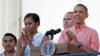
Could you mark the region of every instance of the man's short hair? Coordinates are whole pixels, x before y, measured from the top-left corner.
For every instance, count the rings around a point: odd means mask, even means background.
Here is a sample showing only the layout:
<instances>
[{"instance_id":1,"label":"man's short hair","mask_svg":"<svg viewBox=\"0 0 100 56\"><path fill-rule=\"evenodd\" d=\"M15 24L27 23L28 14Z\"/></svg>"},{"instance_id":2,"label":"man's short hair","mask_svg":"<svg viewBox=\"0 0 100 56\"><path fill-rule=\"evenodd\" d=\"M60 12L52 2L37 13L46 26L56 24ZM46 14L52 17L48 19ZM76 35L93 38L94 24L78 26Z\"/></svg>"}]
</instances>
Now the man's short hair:
<instances>
[{"instance_id":1,"label":"man's short hair","mask_svg":"<svg viewBox=\"0 0 100 56\"><path fill-rule=\"evenodd\" d=\"M72 13L73 15L73 12L66 12L68 13Z\"/></svg>"},{"instance_id":2,"label":"man's short hair","mask_svg":"<svg viewBox=\"0 0 100 56\"><path fill-rule=\"evenodd\" d=\"M11 33L6 33L3 38L4 41L4 37L7 36L12 36L14 38L15 42L16 43L17 43L17 39L15 35Z\"/></svg>"},{"instance_id":3,"label":"man's short hair","mask_svg":"<svg viewBox=\"0 0 100 56\"><path fill-rule=\"evenodd\" d=\"M82 6L86 11L87 14L88 12L88 10L86 6L82 4L77 4L74 8L77 6Z\"/></svg>"}]
</instances>

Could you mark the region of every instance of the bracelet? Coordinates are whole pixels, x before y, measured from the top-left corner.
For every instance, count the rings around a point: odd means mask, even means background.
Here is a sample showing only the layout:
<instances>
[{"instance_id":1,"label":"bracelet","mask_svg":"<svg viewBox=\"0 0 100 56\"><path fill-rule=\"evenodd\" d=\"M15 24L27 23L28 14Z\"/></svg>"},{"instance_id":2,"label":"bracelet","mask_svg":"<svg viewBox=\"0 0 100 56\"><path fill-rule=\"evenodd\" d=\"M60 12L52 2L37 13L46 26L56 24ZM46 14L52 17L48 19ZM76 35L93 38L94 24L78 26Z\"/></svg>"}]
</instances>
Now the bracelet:
<instances>
[{"instance_id":1,"label":"bracelet","mask_svg":"<svg viewBox=\"0 0 100 56\"><path fill-rule=\"evenodd\" d=\"M80 48L84 45L80 43L75 47Z\"/></svg>"}]
</instances>

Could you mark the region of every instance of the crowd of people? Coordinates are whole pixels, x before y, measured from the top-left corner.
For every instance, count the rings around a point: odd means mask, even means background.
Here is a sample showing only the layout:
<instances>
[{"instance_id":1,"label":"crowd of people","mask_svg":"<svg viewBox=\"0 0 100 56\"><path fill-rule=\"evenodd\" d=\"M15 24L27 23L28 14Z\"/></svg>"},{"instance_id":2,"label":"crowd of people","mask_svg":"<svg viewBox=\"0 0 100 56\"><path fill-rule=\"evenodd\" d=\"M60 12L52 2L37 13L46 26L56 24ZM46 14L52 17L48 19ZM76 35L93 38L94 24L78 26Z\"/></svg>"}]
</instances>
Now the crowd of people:
<instances>
[{"instance_id":1,"label":"crowd of people","mask_svg":"<svg viewBox=\"0 0 100 56\"><path fill-rule=\"evenodd\" d=\"M57 44L63 44L65 45L67 43L72 45L78 48L83 51L88 53L91 52L98 52L99 50L99 39L98 34L96 30L91 28L87 26L86 25L85 20L88 16L88 9L85 5L81 4L78 4L74 7L73 12L67 12L64 16L63 21L63 25L64 29L61 31L61 35L58 37L60 37L58 42ZM38 31L38 27L40 26L40 18L38 14L34 13L27 13L24 18L24 23L25 27L22 30L20 38L17 40L16 36L13 35L15 34L10 33L6 33L3 37L2 42L2 46L3 46L5 50L4 52L0 54L0 56L31 56L33 55L32 50L33 52L35 48L40 47L41 47L43 43L46 43L44 42L51 40L47 37L49 36L46 36ZM35 56L39 56L39 54L34 54ZM59 45L55 45L57 46Z\"/></svg>"}]
</instances>

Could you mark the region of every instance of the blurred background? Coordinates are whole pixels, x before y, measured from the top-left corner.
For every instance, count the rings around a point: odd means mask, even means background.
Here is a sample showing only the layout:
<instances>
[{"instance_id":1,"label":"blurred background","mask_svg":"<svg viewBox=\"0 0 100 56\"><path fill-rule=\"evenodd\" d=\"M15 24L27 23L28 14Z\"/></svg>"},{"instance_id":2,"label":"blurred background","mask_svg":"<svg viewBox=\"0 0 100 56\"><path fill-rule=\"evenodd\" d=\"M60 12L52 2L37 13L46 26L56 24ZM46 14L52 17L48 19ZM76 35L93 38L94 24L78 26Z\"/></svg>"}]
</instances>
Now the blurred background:
<instances>
[{"instance_id":1,"label":"blurred background","mask_svg":"<svg viewBox=\"0 0 100 56\"><path fill-rule=\"evenodd\" d=\"M23 19L26 14L31 12L36 13L40 16L41 24L39 27L39 31L45 34L45 33L47 30L60 28L63 29L63 18L66 12L71 11L73 11L74 6L79 3L81 3L87 6L89 14L89 16L86 20L86 25L97 30L99 36L100 38L100 24L99 26L100 22L99 23L100 19L100 5L99 7L100 3L100 0L0 0L0 53L4 51L3 47L2 46L2 38L5 33L10 32L14 34L17 38L19 38L21 29L25 27L24 26ZM58 41L59 37L60 34L58 34L54 36L54 42L56 43Z\"/></svg>"}]
</instances>

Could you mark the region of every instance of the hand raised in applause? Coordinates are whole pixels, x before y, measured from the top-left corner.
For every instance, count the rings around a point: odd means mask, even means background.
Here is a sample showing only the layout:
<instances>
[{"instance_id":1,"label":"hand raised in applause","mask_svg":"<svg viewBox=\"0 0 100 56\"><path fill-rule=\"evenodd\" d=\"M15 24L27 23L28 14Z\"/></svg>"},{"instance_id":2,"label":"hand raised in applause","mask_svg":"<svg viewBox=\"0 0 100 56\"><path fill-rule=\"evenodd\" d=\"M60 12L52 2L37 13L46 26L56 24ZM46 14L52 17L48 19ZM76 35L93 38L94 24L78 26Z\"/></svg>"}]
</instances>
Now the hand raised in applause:
<instances>
[{"instance_id":1,"label":"hand raised in applause","mask_svg":"<svg viewBox=\"0 0 100 56\"><path fill-rule=\"evenodd\" d=\"M75 34L73 32L69 31L66 32L68 39L69 42L67 43L73 44L75 46L79 43L77 39Z\"/></svg>"},{"instance_id":2,"label":"hand raised in applause","mask_svg":"<svg viewBox=\"0 0 100 56\"><path fill-rule=\"evenodd\" d=\"M22 44L25 46L28 44L32 44L32 41L31 43L32 39L30 39L30 35L26 28L24 28L21 33Z\"/></svg>"}]
</instances>

